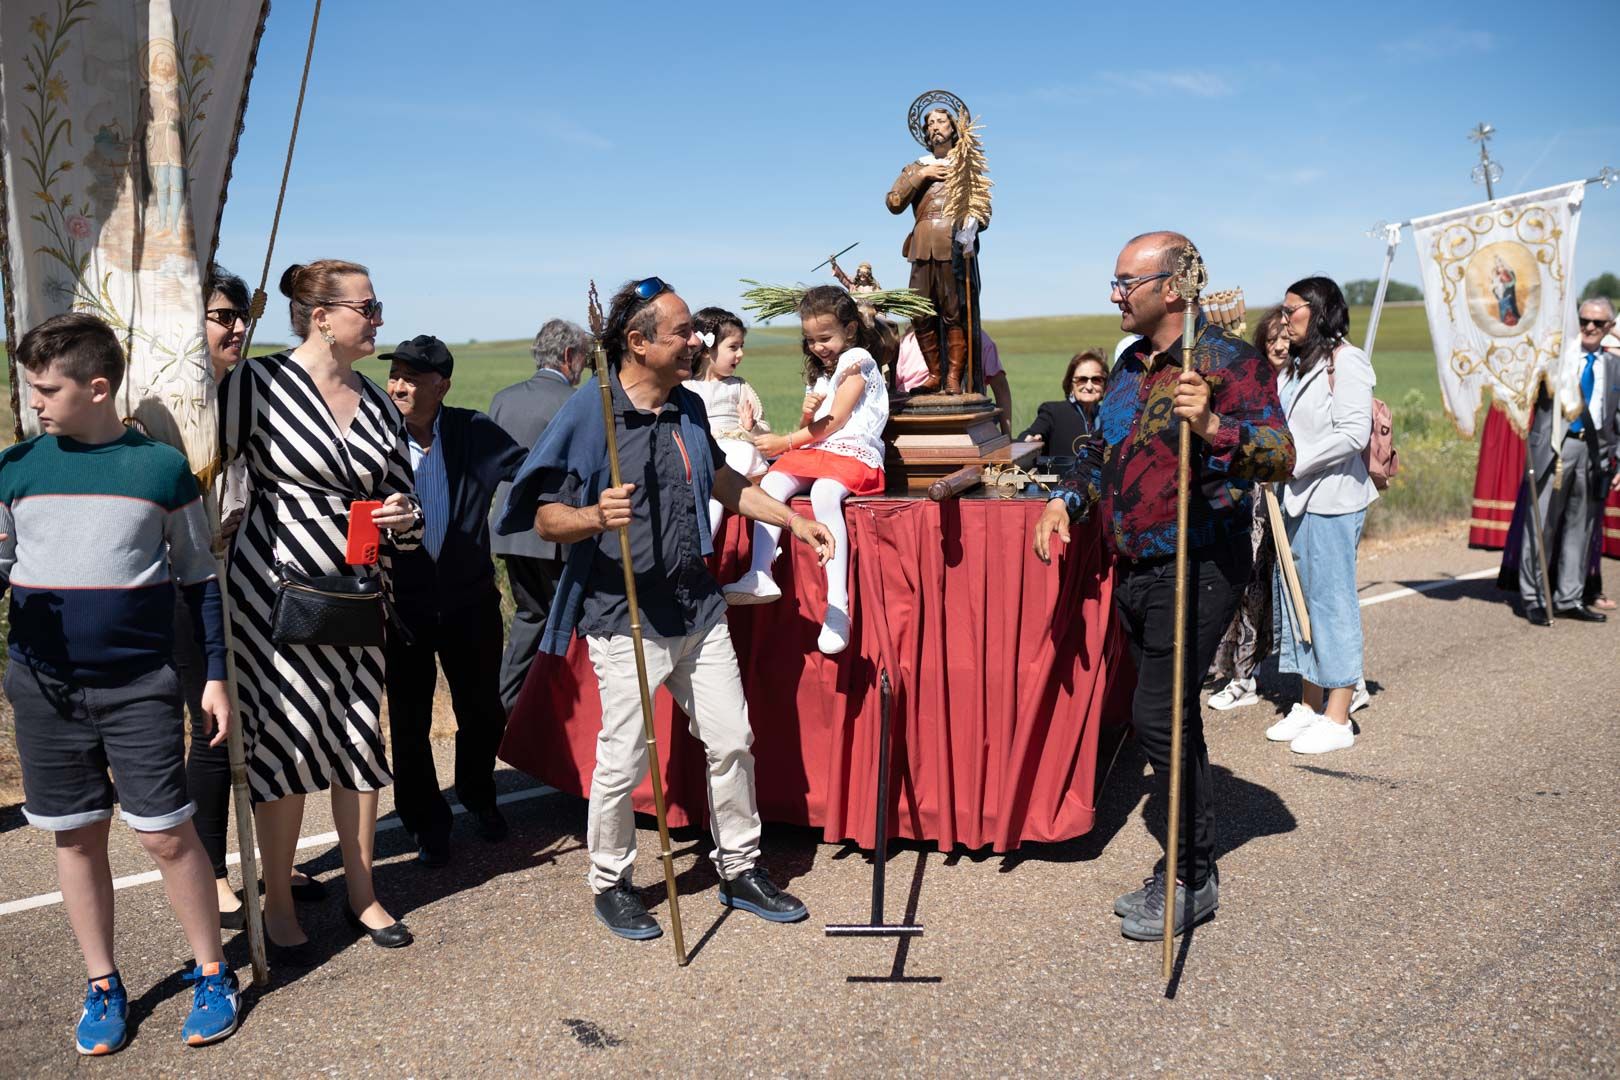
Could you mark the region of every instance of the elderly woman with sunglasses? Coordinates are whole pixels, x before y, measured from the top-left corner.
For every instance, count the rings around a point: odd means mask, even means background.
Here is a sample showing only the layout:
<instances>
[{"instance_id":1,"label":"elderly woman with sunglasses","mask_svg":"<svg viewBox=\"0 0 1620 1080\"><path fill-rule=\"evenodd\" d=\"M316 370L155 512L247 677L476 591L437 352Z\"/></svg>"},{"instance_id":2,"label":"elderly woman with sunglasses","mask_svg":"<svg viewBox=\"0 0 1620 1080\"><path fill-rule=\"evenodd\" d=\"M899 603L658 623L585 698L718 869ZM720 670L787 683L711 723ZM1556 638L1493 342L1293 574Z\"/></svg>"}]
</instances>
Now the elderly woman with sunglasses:
<instances>
[{"instance_id":1,"label":"elderly woman with sunglasses","mask_svg":"<svg viewBox=\"0 0 1620 1080\"><path fill-rule=\"evenodd\" d=\"M352 503L378 505L369 515L381 533L377 562L386 586L391 551L418 546L423 532L402 417L384 390L355 370L355 362L373 353L383 311L365 267L336 259L292 266L282 275L281 290L290 300L291 329L304 341L291 351L243 360L222 385L222 457L246 462L254 498L233 544L228 580L242 722L266 884L265 927L273 959L291 966L308 965L314 954L293 910L290 882L306 795L328 788L345 871L347 923L383 948L408 945L412 935L380 904L373 890L372 859L379 790L391 782L378 718L385 663L382 646L276 642L273 613L283 566L310 576L374 577L375 571L346 562Z\"/></svg>"},{"instance_id":2,"label":"elderly woman with sunglasses","mask_svg":"<svg viewBox=\"0 0 1620 1080\"><path fill-rule=\"evenodd\" d=\"M1274 607L1280 671L1301 677L1301 701L1264 733L1270 741L1286 741L1296 753L1319 754L1352 747L1355 738L1349 712L1363 665L1363 635L1356 581L1357 550L1368 507L1378 494L1363 457L1371 436L1375 375L1367 355L1347 342L1348 308L1339 286L1323 276L1297 281L1286 293L1283 308L1289 339L1290 360L1279 376L1279 393L1296 449L1295 473L1279 490L1287 535L1293 551L1310 623L1311 641L1302 641L1294 625L1291 607L1281 597L1281 572L1274 574Z\"/></svg>"},{"instance_id":3,"label":"elderly woman with sunglasses","mask_svg":"<svg viewBox=\"0 0 1620 1080\"><path fill-rule=\"evenodd\" d=\"M1043 457L1071 458L1077 455L1079 440L1095 432L1097 411L1107 380L1107 367L1102 353L1094 348L1075 353L1066 367L1061 384L1064 396L1061 400L1044 402L1039 406L1035 420L1017 438L1022 441L1037 441L1043 444Z\"/></svg>"}]
</instances>

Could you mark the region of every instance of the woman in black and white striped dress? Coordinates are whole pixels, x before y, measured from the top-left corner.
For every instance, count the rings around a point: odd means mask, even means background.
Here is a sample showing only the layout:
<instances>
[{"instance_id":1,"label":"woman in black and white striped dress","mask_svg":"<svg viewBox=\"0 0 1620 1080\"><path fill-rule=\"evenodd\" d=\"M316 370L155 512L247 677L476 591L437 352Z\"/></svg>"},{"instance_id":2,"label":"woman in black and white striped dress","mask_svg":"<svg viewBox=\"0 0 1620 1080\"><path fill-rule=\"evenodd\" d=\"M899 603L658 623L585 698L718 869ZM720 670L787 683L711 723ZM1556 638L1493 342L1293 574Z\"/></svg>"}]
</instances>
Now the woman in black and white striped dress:
<instances>
[{"instance_id":1,"label":"woman in black and white striped dress","mask_svg":"<svg viewBox=\"0 0 1620 1080\"><path fill-rule=\"evenodd\" d=\"M254 495L251 507L235 538L228 574L234 652L248 768L264 865L266 931L279 961L308 962L312 951L296 918L288 885L307 794L329 788L345 871L348 921L381 945L394 948L410 943L410 933L374 897L371 868L379 790L391 782L378 718L384 683L384 649L274 644L270 635L278 561L313 575L358 574L344 559L349 512L357 480L364 499L383 501L373 518L383 530L380 564L386 580L390 548L415 548L422 534L402 418L383 390L352 368L355 361L373 352L382 314L365 267L336 259L288 268L280 288L290 299L292 330L305 341L290 352L243 360L221 386L223 458L245 459Z\"/></svg>"}]
</instances>

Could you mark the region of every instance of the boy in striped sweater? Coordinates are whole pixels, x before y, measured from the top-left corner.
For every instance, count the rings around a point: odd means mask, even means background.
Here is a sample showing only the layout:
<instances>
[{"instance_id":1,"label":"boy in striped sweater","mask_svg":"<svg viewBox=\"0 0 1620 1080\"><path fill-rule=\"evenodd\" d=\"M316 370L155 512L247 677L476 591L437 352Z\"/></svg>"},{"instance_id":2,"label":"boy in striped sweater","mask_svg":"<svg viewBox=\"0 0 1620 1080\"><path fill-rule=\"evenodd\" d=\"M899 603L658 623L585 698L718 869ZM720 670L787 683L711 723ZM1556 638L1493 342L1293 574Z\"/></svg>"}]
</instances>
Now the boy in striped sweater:
<instances>
[{"instance_id":1,"label":"boy in striped sweater","mask_svg":"<svg viewBox=\"0 0 1620 1080\"><path fill-rule=\"evenodd\" d=\"M106 323L88 314L64 314L45 321L22 337L16 365L27 373L28 399L44 433L0 453L0 586L11 590L9 657L3 688L13 707L28 822L54 832L62 898L86 964L90 981L74 1041L81 1055L120 1050L126 1039L127 994L113 960L113 883L107 853L114 799L156 865L195 957L193 1007L181 1033L188 1046L228 1038L237 1025L237 980L223 961L213 871L192 824L184 774L182 693L173 662L175 588L185 591L209 669L202 705L213 721L215 745L225 738L230 723L221 599L211 554L209 521L183 455L123 425L114 399L126 366L118 340Z\"/></svg>"}]
</instances>

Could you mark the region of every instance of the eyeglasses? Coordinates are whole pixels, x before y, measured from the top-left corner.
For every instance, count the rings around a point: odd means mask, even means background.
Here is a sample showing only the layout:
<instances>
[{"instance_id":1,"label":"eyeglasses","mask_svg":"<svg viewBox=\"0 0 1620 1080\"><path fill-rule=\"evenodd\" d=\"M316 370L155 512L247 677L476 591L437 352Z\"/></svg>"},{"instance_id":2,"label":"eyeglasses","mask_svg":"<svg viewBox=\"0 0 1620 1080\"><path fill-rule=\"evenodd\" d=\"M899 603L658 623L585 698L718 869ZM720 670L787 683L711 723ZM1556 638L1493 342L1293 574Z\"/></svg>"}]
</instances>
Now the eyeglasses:
<instances>
[{"instance_id":1,"label":"eyeglasses","mask_svg":"<svg viewBox=\"0 0 1620 1080\"><path fill-rule=\"evenodd\" d=\"M1291 319L1294 313L1310 307L1310 303L1303 303L1291 307L1285 304L1279 307L1286 319Z\"/></svg>"},{"instance_id":2,"label":"eyeglasses","mask_svg":"<svg viewBox=\"0 0 1620 1080\"><path fill-rule=\"evenodd\" d=\"M638 299L643 302L650 301L665 291L670 290L670 286L659 277L654 276L643 279L635 284L634 290Z\"/></svg>"},{"instance_id":3,"label":"eyeglasses","mask_svg":"<svg viewBox=\"0 0 1620 1080\"><path fill-rule=\"evenodd\" d=\"M246 325L250 319L250 313L249 309L227 308L206 309L205 314L206 319L225 329L232 329L238 321Z\"/></svg>"},{"instance_id":4,"label":"eyeglasses","mask_svg":"<svg viewBox=\"0 0 1620 1080\"><path fill-rule=\"evenodd\" d=\"M335 300L327 300L322 302L322 306L343 306L355 311L365 319L369 321L382 317L383 303L374 297L361 301Z\"/></svg>"},{"instance_id":5,"label":"eyeglasses","mask_svg":"<svg viewBox=\"0 0 1620 1080\"><path fill-rule=\"evenodd\" d=\"M1161 272L1152 274L1110 279L1110 294L1116 290L1121 293L1123 297L1128 297L1134 289L1149 281L1171 277L1170 272Z\"/></svg>"},{"instance_id":6,"label":"eyeglasses","mask_svg":"<svg viewBox=\"0 0 1620 1080\"><path fill-rule=\"evenodd\" d=\"M1071 381L1073 385L1105 385L1106 381L1106 376L1089 376L1075 375Z\"/></svg>"},{"instance_id":7,"label":"eyeglasses","mask_svg":"<svg viewBox=\"0 0 1620 1080\"><path fill-rule=\"evenodd\" d=\"M1578 321L1582 328L1597 327L1601 327L1607 325L1613 321L1612 319L1593 319L1584 317L1580 317Z\"/></svg>"}]
</instances>

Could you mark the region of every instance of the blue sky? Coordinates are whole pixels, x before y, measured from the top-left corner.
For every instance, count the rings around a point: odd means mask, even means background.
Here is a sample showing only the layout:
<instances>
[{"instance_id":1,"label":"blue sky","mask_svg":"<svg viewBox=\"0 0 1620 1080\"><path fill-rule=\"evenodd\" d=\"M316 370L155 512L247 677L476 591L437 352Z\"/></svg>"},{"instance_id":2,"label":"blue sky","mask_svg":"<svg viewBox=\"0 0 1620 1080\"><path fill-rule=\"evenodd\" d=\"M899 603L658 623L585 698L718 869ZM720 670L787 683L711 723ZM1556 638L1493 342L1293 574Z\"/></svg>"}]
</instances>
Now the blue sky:
<instances>
[{"instance_id":1,"label":"blue sky","mask_svg":"<svg viewBox=\"0 0 1620 1080\"><path fill-rule=\"evenodd\" d=\"M1506 173L1497 194L1533 189L1620 166L1620 123L1612 74L1620 41L1620 3L1233 5L1051 3L772 5L347 0L326 4L271 282L288 262L332 255L368 263L387 310L386 340L432 331L450 341L526 337L553 315L582 320L587 278L609 287L630 276L663 275L691 301L736 307L741 276L776 282L808 281L813 264L855 240L885 286L906 284L902 224L881 202L901 166L920 152L905 128L906 107L919 91L942 86L962 96L983 122L996 206L982 254L986 318L1106 311L1106 282L1123 239L1153 227L1181 228L1204 250L1215 287L1243 285L1252 306L1272 300L1297 276L1377 277L1383 246L1363 234L1372 225L1480 201L1467 132L1482 119L1499 129L1491 151ZM220 261L253 280L262 261L313 0L274 0L222 226ZM1577 255L1577 282L1620 266L1620 187L1589 193ZM285 309L275 302L258 336L286 339ZM1408 233L1395 276L1418 280Z\"/></svg>"}]
</instances>

